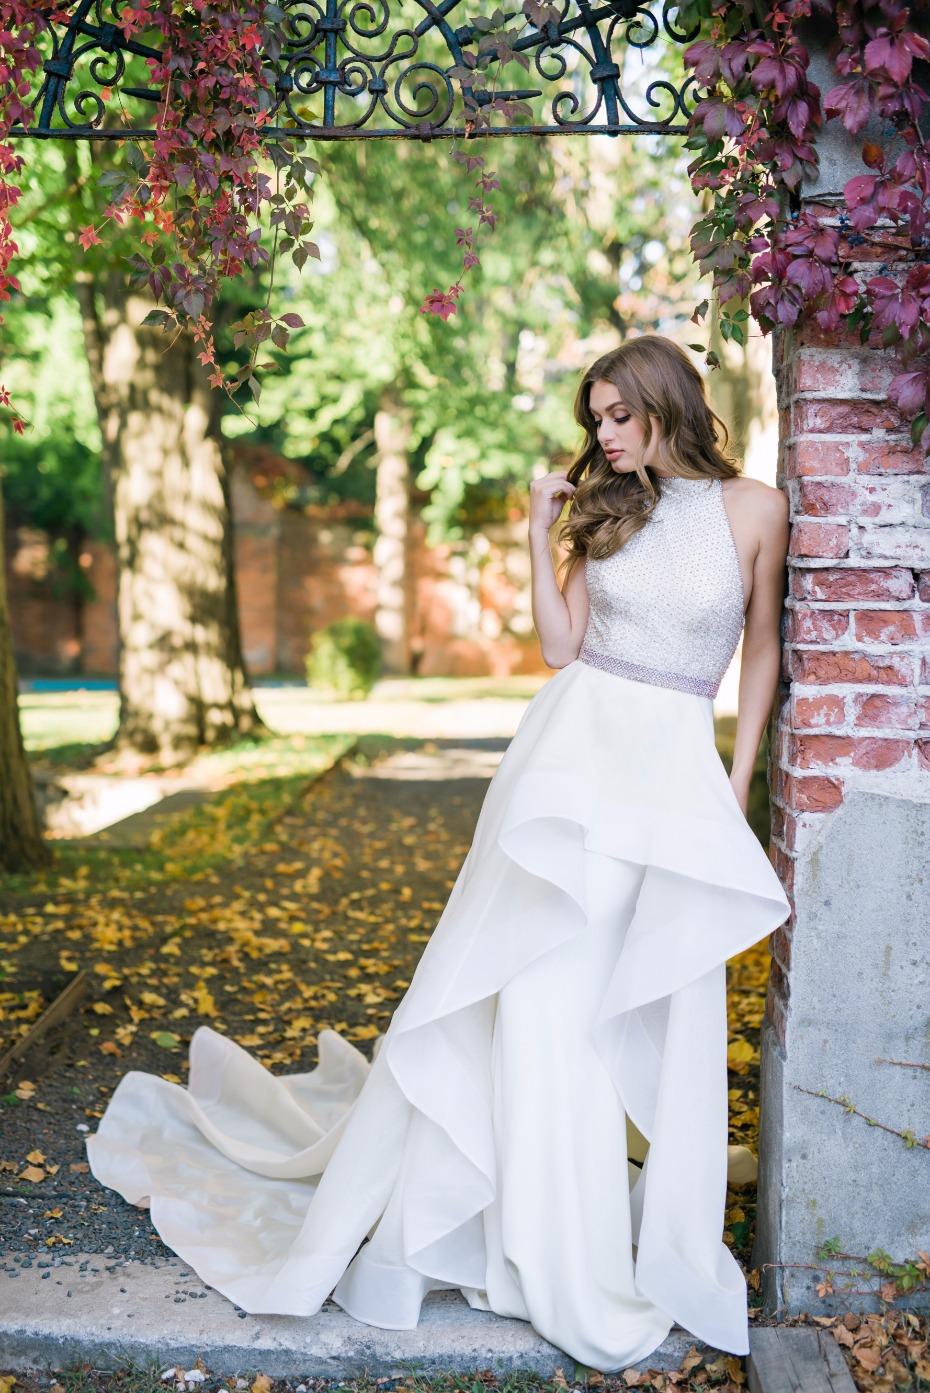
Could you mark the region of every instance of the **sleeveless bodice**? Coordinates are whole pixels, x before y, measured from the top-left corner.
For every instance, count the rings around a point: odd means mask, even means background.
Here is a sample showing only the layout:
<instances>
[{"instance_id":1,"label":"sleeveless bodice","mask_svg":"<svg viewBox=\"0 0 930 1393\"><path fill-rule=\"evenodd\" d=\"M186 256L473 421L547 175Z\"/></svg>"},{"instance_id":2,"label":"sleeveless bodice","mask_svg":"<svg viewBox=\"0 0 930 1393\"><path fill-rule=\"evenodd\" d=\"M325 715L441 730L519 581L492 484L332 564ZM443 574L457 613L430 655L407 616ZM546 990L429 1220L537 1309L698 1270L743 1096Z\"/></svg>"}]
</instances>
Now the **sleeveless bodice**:
<instances>
[{"instance_id":1,"label":"sleeveless bodice","mask_svg":"<svg viewBox=\"0 0 930 1393\"><path fill-rule=\"evenodd\" d=\"M724 504L722 482L716 478L694 480L673 476L661 479L661 494L650 519L618 552L605 559L586 559L585 570L590 602L589 618L579 656L581 661L628 678L714 698L739 642L744 620L744 594L739 561Z\"/></svg>"}]
</instances>

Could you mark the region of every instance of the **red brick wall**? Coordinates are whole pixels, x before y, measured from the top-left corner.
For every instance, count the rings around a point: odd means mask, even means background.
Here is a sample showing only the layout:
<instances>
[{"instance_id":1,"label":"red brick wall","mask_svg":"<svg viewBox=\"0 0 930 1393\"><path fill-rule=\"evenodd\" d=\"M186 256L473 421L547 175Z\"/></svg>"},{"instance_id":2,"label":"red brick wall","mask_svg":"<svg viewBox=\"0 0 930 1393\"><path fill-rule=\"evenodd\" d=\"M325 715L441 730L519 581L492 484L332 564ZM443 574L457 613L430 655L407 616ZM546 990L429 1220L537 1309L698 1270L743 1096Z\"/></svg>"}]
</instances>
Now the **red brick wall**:
<instances>
[{"instance_id":1,"label":"red brick wall","mask_svg":"<svg viewBox=\"0 0 930 1393\"><path fill-rule=\"evenodd\" d=\"M87 541L81 550L80 564L94 591L94 598L84 600L81 609L81 638L80 671L91 674L116 673L118 660L118 630L116 608L116 559L114 549L101 541Z\"/></svg>"},{"instance_id":2,"label":"red brick wall","mask_svg":"<svg viewBox=\"0 0 930 1393\"><path fill-rule=\"evenodd\" d=\"M66 673L74 670L81 656L81 606L68 588L66 574L57 570L48 535L34 528L10 526L5 530L4 545L7 589L13 640L18 663L52 673Z\"/></svg>"},{"instance_id":3,"label":"red brick wall","mask_svg":"<svg viewBox=\"0 0 930 1393\"><path fill-rule=\"evenodd\" d=\"M232 475L236 581L244 653L248 671L256 676L280 671L301 675L313 632L346 615L372 619L376 602L375 570L360 520L311 516L295 509L277 508L239 468ZM497 675L544 671L531 623L527 542L524 522L489 524L484 536L469 543L427 548L423 524L413 523L410 548L413 646L421 675ZM72 596L58 594L47 571L50 539L40 532L19 532L10 538L8 564L13 624L22 672L67 671L112 675L117 668L116 571L113 550L103 543L88 542L79 561L97 597L77 604Z\"/></svg>"},{"instance_id":4,"label":"red brick wall","mask_svg":"<svg viewBox=\"0 0 930 1393\"><path fill-rule=\"evenodd\" d=\"M774 349L781 424L778 484L790 494L792 522L788 594L783 624L784 647L773 763L773 860L789 896L793 900L794 866L822 824L852 787L903 794L925 784L930 767L930 471L926 457L911 447L908 431L884 395L894 366L891 354L856 346L810 329L780 333ZM792 919L772 936L773 966L766 1009L782 1045L790 984Z\"/></svg>"}]
</instances>

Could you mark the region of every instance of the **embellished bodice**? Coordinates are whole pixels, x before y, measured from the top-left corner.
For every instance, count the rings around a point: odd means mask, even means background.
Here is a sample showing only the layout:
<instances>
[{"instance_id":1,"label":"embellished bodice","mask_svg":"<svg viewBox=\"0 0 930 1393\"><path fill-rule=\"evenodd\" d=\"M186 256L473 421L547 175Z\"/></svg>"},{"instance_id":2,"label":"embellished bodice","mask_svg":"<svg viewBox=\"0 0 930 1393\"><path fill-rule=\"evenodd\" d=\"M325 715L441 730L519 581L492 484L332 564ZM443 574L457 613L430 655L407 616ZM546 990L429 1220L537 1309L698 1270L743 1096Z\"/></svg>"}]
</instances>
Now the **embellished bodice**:
<instances>
[{"instance_id":1,"label":"embellished bodice","mask_svg":"<svg viewBox=\"0 0 930 1393\"><path fill-rule=\"evenodd\" d=\"M714 698L738 644L743 627L745 600L739 561L723 499L723 484L717 478L691 480L675 476L661 479L661 494L650 519L617 553L605 559L586 559L585 571L590 603L589 618L579 656L581 661L628 678Z\"/></svg>"}]
</instances>

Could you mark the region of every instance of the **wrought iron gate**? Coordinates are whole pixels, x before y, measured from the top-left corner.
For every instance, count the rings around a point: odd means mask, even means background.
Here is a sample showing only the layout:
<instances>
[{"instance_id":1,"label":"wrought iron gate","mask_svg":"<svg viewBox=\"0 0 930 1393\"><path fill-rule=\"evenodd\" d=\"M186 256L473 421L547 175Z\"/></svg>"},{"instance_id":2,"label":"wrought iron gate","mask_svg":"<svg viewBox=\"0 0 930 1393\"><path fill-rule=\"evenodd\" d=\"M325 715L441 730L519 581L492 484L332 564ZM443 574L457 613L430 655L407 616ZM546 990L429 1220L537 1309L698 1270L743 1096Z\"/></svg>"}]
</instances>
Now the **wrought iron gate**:
<instances>
[{"instance_id":1,"label":"wrought iron gate","mask_svg":"<svg viewBox=\"0 0 930 1393\"><path fill-rule=\"evenodd\" d=\"M454 72L466 66L466 54L482 33L475 0L281 0L277 2L284 15L282 57L269 63L269 90L275 122L264 129L270 137L297 134L323 140L388 138L431 139L463 134L466 130ZM561 16L536 28L514 12L520 31L511 45L528 63L526 87L496 92L499 98L523 104L518 119L491 128L491 135L610 134L685 134L695 83L662 57L694 36L681 31L674 0L640 3L633 0L564 0L552 8ZM48 51L33 104L38 117L25 134L33 138L130 139L153 135L145 114L161 95L146 85L146 59L158 51L125 36L117 20L126 0L73 0L57 7L68 15L46 37ZM129 117L122 126L106 125L105 87ZM479 109L492 101L490 93L464 83L464 95Z\"/></svg>"}]
</instances>

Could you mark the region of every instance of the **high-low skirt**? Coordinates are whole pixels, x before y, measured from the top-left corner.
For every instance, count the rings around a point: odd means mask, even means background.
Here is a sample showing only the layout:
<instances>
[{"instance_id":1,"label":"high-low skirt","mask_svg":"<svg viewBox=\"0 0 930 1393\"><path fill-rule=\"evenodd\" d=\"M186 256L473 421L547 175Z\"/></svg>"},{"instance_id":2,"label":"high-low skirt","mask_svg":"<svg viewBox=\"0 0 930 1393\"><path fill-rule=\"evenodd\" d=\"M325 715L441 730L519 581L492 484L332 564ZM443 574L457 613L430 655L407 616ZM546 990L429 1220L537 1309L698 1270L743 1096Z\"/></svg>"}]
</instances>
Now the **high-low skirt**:
<instances>
[{"instance_id":1,"label":"high-low skirt","mask_svg":"<svg viewBox=\"0 0 930 1393\"><path fill-rule=\"evenodd\" d=\"M370 1062L333 1030L319 1033L319 1066L309 1073L274 1077L245 1051L206 1026L193 1034L188 1087L132 1071L120 1083L87 1150L93 1175L133 1203L148 1206L160 1237L209 1284L248 1312L311 1316L329 1296L363 1323L411 1329L429 1290L459 1288L473 1307L529 1321L542 1336L590 1368L613 1372L648 1357L677 1322L716 1349L748 1353L747 1284L722 1238L728 1162L726 961L782 925L791 908L776 873L740 809L715 745L711 698L631 680L575 661L554 675L531 701L486 793L470 850L411 982Z\"/></svg>"}]
</instances>

